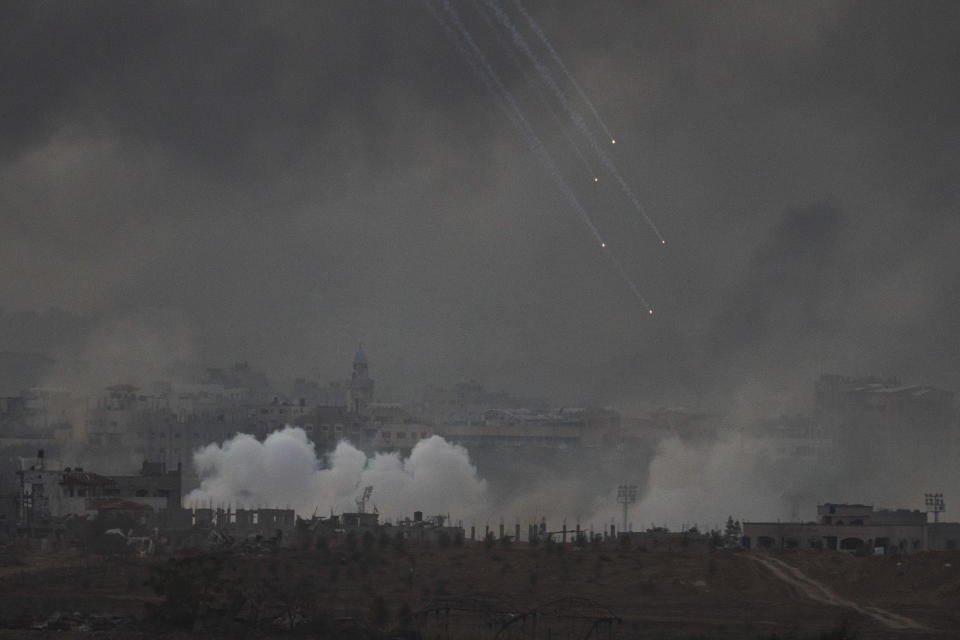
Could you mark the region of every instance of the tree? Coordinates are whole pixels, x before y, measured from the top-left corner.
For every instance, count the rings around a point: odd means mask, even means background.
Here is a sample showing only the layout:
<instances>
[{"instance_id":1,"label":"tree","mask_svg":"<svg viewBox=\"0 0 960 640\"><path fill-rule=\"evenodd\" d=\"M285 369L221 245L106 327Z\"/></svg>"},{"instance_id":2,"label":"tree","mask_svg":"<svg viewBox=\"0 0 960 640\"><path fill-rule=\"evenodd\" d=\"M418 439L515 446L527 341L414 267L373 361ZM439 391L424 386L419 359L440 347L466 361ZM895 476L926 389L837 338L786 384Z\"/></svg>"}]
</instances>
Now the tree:
<instances>
[{"instance_id":1,"label":"tree","mask_svg":"<svg viewBox=\"0 0 960 640\"><path fill-rule=\"evenodd\" d=\"M724 542L726 547L734 547L739 546L742 536L742 528L740 522L733 520L732 516L728 516L727 522L725 526L724 535Z\"/></svg>"}]
</instances>

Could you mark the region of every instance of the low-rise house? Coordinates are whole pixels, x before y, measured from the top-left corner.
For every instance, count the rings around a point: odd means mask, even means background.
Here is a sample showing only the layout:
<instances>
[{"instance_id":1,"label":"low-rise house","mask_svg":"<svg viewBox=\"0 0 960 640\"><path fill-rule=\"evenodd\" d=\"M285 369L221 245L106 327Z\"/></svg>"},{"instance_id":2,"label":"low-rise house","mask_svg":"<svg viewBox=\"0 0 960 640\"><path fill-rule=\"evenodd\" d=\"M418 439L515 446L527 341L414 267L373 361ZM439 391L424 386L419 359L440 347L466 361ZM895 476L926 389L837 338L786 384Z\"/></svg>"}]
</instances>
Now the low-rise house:
<instances>
[{"instance_id":1,"label":"low-rise house","mask_svg":"<svg viewBox=\"0 0 960 640\"><path fill-rule=\"evenodd\" d=\"M960 523L928 522L926 513L917 510L895 509L877 509L870 505L825 503L817 507L817 522L743 522L743 544L748 548L821 548L857 552L880 553L909 552L925 550L954 549L960 547Z\"/></svg>"}]
</instances>

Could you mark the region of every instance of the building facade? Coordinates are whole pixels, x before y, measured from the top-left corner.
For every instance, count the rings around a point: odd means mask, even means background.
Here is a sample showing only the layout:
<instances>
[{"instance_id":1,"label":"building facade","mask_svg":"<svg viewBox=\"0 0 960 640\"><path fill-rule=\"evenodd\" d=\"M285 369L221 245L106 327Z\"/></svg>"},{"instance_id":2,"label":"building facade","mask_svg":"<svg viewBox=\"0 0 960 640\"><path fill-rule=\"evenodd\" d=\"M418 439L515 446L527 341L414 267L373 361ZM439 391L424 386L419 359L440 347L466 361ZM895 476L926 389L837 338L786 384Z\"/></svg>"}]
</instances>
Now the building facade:
<instances>
[{"instance_id":1,"label":"building facade","mask_svg":"<svg viewBox=\"0 0 960 640\"><path fill-rule=\"evenodd\" d=\"M877 553L904 553L928 550L960 549L960 523L928 523L926 513L916 510L894 509L876 509L870 505L825 503L817 507L818 520L814 522L743 522L743 541L746 548L820 548L854 552Z\"/></svg>"}]
</instances>

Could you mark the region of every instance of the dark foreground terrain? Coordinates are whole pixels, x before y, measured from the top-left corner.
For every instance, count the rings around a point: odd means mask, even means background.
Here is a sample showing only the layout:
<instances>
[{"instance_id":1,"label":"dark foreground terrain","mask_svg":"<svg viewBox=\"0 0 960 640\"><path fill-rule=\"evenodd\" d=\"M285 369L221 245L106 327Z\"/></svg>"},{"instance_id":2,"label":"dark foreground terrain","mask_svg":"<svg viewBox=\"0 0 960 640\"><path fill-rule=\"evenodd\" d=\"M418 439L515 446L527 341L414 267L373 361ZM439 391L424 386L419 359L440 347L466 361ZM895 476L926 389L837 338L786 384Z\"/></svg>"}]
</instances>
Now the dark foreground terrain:
<instances>
[{"instance_id":1,"label":"dark foreground terrain","mask_svg":"<svg viewBox=\"0 0 960 640\"><path fill-rule=\"evenodd\" d=\"M958 637L960 626L960 552L930 552L907 556L859 557L830 551L742 552L665 542L640 546L608 542L582 545L425 542L356 536L311 544L311 548L238 550L173 556L100 556L69 549L43 553L9 545L0 554L0 636L17 638L154 637L475 638L899 638Z\"/></svg>"}]
</instances>

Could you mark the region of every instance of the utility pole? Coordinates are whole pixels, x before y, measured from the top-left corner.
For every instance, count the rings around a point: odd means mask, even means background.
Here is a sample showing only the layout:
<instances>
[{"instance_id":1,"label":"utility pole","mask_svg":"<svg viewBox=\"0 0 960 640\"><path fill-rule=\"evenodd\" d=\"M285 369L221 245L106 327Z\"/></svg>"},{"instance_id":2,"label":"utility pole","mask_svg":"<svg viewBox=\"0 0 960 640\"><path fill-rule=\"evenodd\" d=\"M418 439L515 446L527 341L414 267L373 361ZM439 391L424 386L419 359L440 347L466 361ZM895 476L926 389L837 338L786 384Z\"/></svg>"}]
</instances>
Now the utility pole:
<instances>
[{"instance_id":1,"label":"utility pole","mask_svg":"<svg viewBox=\"0 0 960 640\"><path fill-rule=\"evenodd\" d=\"M637 485L618 485L617 502L623 505L623 524L622 531L626 532L628 528L628 506L636 502L637 492Z\"/></svg>"}]
</instances>

